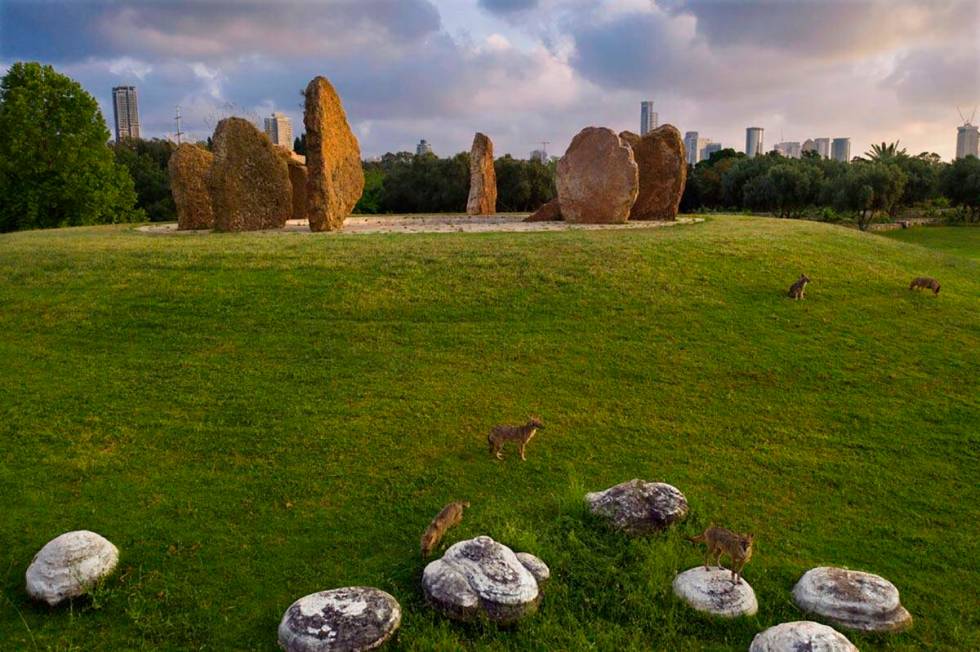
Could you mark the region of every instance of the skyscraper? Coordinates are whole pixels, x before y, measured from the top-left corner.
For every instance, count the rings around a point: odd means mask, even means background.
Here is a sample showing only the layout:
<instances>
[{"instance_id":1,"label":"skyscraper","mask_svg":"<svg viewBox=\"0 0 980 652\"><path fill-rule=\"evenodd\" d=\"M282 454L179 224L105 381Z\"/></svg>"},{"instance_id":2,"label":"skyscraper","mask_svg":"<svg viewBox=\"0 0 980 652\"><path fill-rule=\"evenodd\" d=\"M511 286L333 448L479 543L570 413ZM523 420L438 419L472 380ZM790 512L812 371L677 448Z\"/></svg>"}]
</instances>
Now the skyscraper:
<instances>
[{"instance_id":1,"label":"skyscraper","mask_svg":"<svg viewBox=\"0 0 980 652\"><path fill-rule=\"evenodd\" d=\"M658 127L658 113L653 111L653 101L641 101L641 115L640 136L644 135Z\"/></svg>"},{"instance_id":2,"label":"skyscraper","mask_svg":"<svg viewBox=\"0 0 980 652\"><path fill-rule=\"evenodd\" d=\"M763 137L764 128L754 127L750 127L746 129L746 143L745 152L748 157L753 157L761 154L764 152Z\"/></svg>"},{"instance_id":3,"label":"skyscraper","mask_svg":"<svg viewBox=\"0 0 980 652\"><path fill-rule=\"evenodd\" d=\"M291 151L293 150L293 139L291 121L286 115L280 112L274 112L271 117L266 117L264 123L266 135L268 134L273 143L285 147Z\"/></svg>"},{"instance_id":4,"label":"skyscraper","mask_svg":"<svg viewBox=\"0 0 980 652\"><path fill-rule=\"evenodd\" d=\"M959 159L971 156L980 157L980 128L967 121L962 126L958 127L956 153L956 158Z\"/></svg>"},{"instance_id":5,"label":"skyscraper","mask_svg":"<svg viewBox=\"0 0 980 652\"><path fill-rule=\"evenodd\" d=\"M773 149L783 156L789 158L801 158L801 146L799 142L793 141L785 141L776 144Z\"/></svg>"},{"instance_id":6,"label":"skyscraper","mask_svg":"<svg viewBox=\"0 0 980 652\"><path fill-rule=\"evenodd\" d=\"M685 133L683 141L686 155L686 160L688 164L693 166L698 162L699 148L698 149L699 133L696 131L690 131Z\"/></svg>"},{"instance_id":7,"label":"skyscraper","mask_svg":"<svg viewBox=\"0 0 980 652\"><path fill-rule=\"evenodd\" d=\"M700 160L709 160L712 154L715 152L721 151L722 147L722 144L709 141L702 149L699 156Z\"/></svg>"},{"instance_id":8,"label":"skyscraper","mask_svg":"<svg viewBox=\"0 0 980 652\"><path fill-rule=\"evenodd\" d=\"M802 153L811 152L817 152L817 148L814 140L810 139L806 139L802 144L801 151Z\"/></svg>"},{"instance_id":9,"label":"skyscraper","mask_svg":"<svg viewBox=\"0 0 980 652\"><path fill-rule=\"evenodd\" d=\"M850 161L850 149L851 147L850 138L834 138L831 147L831 155L834 160L844 162L846 163Z\"/></svg>"},{"instance_id":10,"label":"skyscraper","mask_svg":"<svg viewBox=\"0 0 980 652\"><path fill-rule=\"evenodd\" d=\"M140 139L140 122L139 118L136 87L132 86L121 86L112 88L115 126L115 138L117 142L125 138Z\"/></svg>"},{"instance_id":11,"label":"skyscraper","mask_svg":"<svg viewBox=\"0 0 980 652\"><path fill-rule=\"evenodd\" d=\"M830 158L830 138L818 138L814 140L816 150L822 158L826 159Z\"/></svg>"},{"instance_id":12,"label":"skyscraper","mask_svg":"<svg viewBox=\"0 0 980 652\"><path fill-rule=\"evenodd\" d=\"M422 139L417 146L416 151L416 156L421 156L425 154L433 154L432 149L429 143L424 139Z\"/></svg>"}]
</instances>

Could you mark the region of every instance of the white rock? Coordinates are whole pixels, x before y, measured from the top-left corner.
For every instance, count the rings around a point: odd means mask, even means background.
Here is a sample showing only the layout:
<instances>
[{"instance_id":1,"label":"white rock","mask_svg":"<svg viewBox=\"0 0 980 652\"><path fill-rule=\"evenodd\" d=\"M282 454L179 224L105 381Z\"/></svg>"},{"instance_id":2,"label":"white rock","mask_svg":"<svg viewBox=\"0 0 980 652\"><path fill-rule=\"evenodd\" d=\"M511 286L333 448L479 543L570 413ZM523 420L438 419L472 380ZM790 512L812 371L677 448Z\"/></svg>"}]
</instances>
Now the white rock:
<instances>
[{"instance_id":1,"label":"white rock","mask_svg":"<svg viewBox=\"0 0 980 652\"><path fill-rule=\"evenodd\" d=\"M793 589L794 601L802 610L819 615L842 627L864 631L900 631L911 625L912 617L900 604L898 589L891 583L878 575L832 567L817 567L806 572Z\"/></svg>"},{"instance_id":2,"label":"white rock","mask_svg":"<svg viewBox=\"0 0 980 652\"><path fill-rule=\"evenodd\" d=\"M376 649L386 642L399 627L401 618L401 607L392 595L378 589L367 587L347 587L310 594L294 602L285 612L278 628L278 640L280 647L289 652L351 652Z\"/></svg>"},{"instance_id":3,"label":"white rock","mask_svg":"<svg viewBox=\"0 0 980 652\"><path fill-rule=\"evenodd\" d=\"M534 577L538 584L539 588L550 579L550 569L541 559L529 553L524 552L520 552L515 555L520 562Z\"/></svg>"},{"instance_id":4,"label":"white rock","mask_svg":"<svg viewBox=\"0 0 980 652\"><path fill-rule=\"evenodd\" d=\"M858 652L858 648L851 643L845 636L828 626L811 621L797 621L780 624L769 628L755 636L749 648L749 652Z\"/></svg>"},{"instance_id":5,"label":"white rock","mask_svg":"<svg viewBox=\"0 0 980 652\"><path fill-rule=\"evenodd\" d=\"M678 574L673 581L673 589L676 595L696 610L718 616L730 618L754 615L758 610L758 603L752 587L743 578L739 584L733 584L730 570L714 566L706 571L702 565Z\"/></svg>"},{"instance_id":6,"label":"white rock","mask_svg":"<svg viewBox=\"0 0 980 652\"><path fill-rule=\"evenodd\" d=\"M540 595L537 579L522 563L511 549L486 536L481 536L473 539L461 541L449 547L443 557L428 564L424 570L422 580L423 592L431 605L449 617L458 620L472 620L482 613L494 622L511 623L536 611Z\"/></svg>"},{"instance_id":7,"label":"white rock","mask_svg":"<svg viewBox=\"0 0 980 652\"><path fill-rule=\"evenodd\" d=\"M634 479L599 492L588 493L585 498L591 512L595 515L608 519L614 527L634 535L647 534L665 529L675 522L684 518L688 512L688 504L684 495L676 488L668 484Z\"/></svg>"},{"instance_id":8,"label":"white rock","mask_svg":"<svg viewBox=\"0 0 980 652\"><path fill-rule=\"evenodd\" d=\"M66 599L83 595L97 582L111 574L118 563L119 551L112 543L94 532L82 530L65 533L48 542L35 556L26 572L26 588L31 598L44 601L53 606Z\"/></svg>"}]
</instances>

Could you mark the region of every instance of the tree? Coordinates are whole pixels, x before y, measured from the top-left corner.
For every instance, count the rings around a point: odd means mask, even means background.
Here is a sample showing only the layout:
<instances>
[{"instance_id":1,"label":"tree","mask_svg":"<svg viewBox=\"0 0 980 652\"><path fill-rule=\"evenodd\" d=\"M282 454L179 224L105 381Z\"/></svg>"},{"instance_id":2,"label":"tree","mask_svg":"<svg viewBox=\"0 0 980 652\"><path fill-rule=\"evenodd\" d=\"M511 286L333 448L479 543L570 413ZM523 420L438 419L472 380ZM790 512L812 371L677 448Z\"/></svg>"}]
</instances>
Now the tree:
<instances>
[{"instance_id":1,"label":"tree","mask_svg":"<svg viewBox=\"0 0 980 652\"><path fill-rule=\"evenodd\" d=\"M294 137L293 149L295 153L301 155L305 156L307 152L306 147L306 135L305 133L295 138Z\"/></svg>"},{"instance_id":2,"label":"tree","mask_svg":"<svg viewBox=\"0 0 980 652\"><path fill-rule=\"evenodd\" d=\"M872 145L872 149L865 153L865 157L869 160L875 162L895 162L896 159L907 156L905 148L898 150L900 140L890 144L883 142L880 145L876 144Z\"/></svg>"},{"instance_id":3,"label":"tree","mask_svg":"<svg viewBox=\"0 0 980 652\"><path fill-rule=\"evenodd\" d=\"M171 192L168 165L170 157L176 148L174 144L166 140L156 139L149 140L135 139L124 139L113 146L116 162L126 167L133 181L137 197L137 206L146 213L151 221L172 221L177 219L175 204Z\"/></svg>"},{"instance_id":4,"label":"tree","mask_svg":"<svg viewBox=\"0 0 980 652\"><path fill-rule=\"evenodd\" d=\"M941 185L944 195L949 198L951 203L962 208L968 220L973 221L980 219L980 159L974 156L969 156L956 160L943 171Z\"/></svg>"},{"instance_id":5,"label":"tree","mask_svg":"<svg viewBox=\"0 0 980 652\"><path fill-rule=\"evenodd\" d=\"M75 81L56 72L49 64L17 62L0 81L0 179L0 231L130 221L143 218L143 213L135 207L136 197L132 180L124 167L114 161L113 152L107 145L109 133L96 101Z\"/></svg>"},{"instance_id":6,"label":"tree","mask_svg":"<svg viewBox=\"0 0 980 652\"><path fill-rule=\"evenodd\" d=\"M839 210L850 211L855 214L857 223L861 230L866 230L880 212L889 210L901 198L907 178L904 172L895 164L876 162L852 164L841 179L835 181L840 185L836 193L835 204Z\"/></svg>"}]
</instances>

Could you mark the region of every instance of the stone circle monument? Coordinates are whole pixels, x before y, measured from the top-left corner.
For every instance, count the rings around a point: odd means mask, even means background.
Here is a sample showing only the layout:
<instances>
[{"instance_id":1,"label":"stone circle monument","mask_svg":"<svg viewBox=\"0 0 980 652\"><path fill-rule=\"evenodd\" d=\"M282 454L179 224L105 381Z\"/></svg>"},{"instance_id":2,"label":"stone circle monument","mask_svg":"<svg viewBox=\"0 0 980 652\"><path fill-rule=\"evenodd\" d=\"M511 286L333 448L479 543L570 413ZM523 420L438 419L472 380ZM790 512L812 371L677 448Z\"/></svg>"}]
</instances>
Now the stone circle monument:
<instances>
[{"instance_id":1,"label":"stone circle monument","mask_svg":"<svg viewBox=\"0 0 980 652\"><path fill-rule=\"evenodd\" d=\"M749 652L859 652L857 648L842 634L830 627L813 621L794 621L773 626L756 635L751 642Z\"/></svg>"},{"instance_id":2,"label":"stone circle monument","mask_svg":"<svg viewBox=\"0 0 980 652\"><path fill-rule=\"evenodd\" d=\"M663 530L686 516L689 508L686 498L677 488L665 483L643 481L636 478L599 492L588 493L585 498L587 504L592 514L605 519L615 528L632 535L643 535Z\"/></svg>"},{"instance_id":3,"label":"stone circle monument","mask_svg":"<svg viewBox=\"0 0 980 652\"><path fill-rule=\"evenodd\" d=\"M278 628L278 640L280 647L288 652L354 652L376 649L385 643L397 630L401 621L401 607L395 598L386 592L371 587L347 587L310 594L294 602L285 612Z\"/></svg>"},{"instance_id":4,"label":"stone circle monument","mask_svg":"<svg viewBox=\"0 0 980 652\"><path fill-rule=\"evenodd\" d=\"M116 546L100 535L86 530L66 532L50 541L36 554L26 572L26 588L29 596L53 606L65 600L83 595L95 584L112 573L118 564L119 552Z\"/></svg>"},{"instance_id":5,"label":"stone circle monument","mask_svg":"<svg viewBox=\"0 0 980 652\"><path fill-rule=\"evenodd\" d=\"M350 127L339 96L328 80L319 75L309 83L305 92L304 122L307 142L306 164L308 176L306 187L307 214L311 231L326 231L340 229L363 193L364 178L360 155L359 144Z\"/></svg>"},{"instance_id":6,"label":"stone circle monument","mask_svg":"<svg viewBox=\"0 0 980 652\"><path fill-rule=\"evenodd\" d=\"M804 611L818 615L844 628L873 632L894 632L903 630L911 624L912 616L900 603L898 589L890 582L875 574L832 567L817 567L806 572L793 588L793 598L798 607Z\"/></svg>"},{"instance_id":7,"label":"stone circle monument","mask_svg":"<svg viewBox=\"0 0 980 652\"><path fill-rule=\"evenodd\" d=\"M171 188L177 212L179 230L200 230L214 228L214 217L210 192L208 186L208 180L214 157L212 153L194 144L185 143L178 146L171 156L168 165L168 170Z\"/></svg>"},{"instance_id":8,"label":"stone circle monument","mask_svg":"<svg viewBox=\"0 0 980 652\"><path fill-rule=\"evenodd\" d=\"M621 132L620 137L631 146L639 172L639 192L630 212L629 220L672 220L676 218L686 182L687 168L684 144L680 133L673 125L664 125L642 136L629 132Z\"/></svg>"},{"instance_id":9,"label":"stone circle monument","mask_svg":"<svg viewBox=\"0 0 980 652\"><path fill-rule=\"evenodd\" d=\"M287 164L277 152L267 135L261 132L250 122L242 118L233 117L220 120L213 136L214 158L208 184L212 200L215 231L248 231L281 228L292 213L292 195Z\"/></svg>"},{"instance_id":10,"label":"stone circle monument","mask_svg":"<svg viewBox=\"0 0 980 652\"><path fill-rule=\"evenodd\" d=\"M729 618L754 615L758 610L757 598L751 586L743 579L737 584L732 582L730 570L713 566L707 570L701 565L678 574L675 578L672 585L675 594L695 610L717 616Z\"/></svg>"},{"instance_id":11,"label":"stone circle monument","mask_svg":"<svg viewBox=\"0 0 980 652\"><path fill-rule=\"evenodd\" d=\"M638 169L631 147L622 141L618 135L610 129L601 127L587 127L577 134L557 166L557 188L561 214L564 220L570 223L593 223L604 224L625 223L629 218L630 212L638 193Z\"/></svg>"},{"instance_id":12,"label":"stone circle monument","mask_svg":"<svg viewBox=\"0 0 980 652\"><path fill-rule=\"evenodd\" d=\"M494 155L493 144L489 137L481 133L476 133L472 145L470 155L470 183L467 210L468 215L493 215L496 211L497 190L494 163Z\"/></svg>"}]
</instances>

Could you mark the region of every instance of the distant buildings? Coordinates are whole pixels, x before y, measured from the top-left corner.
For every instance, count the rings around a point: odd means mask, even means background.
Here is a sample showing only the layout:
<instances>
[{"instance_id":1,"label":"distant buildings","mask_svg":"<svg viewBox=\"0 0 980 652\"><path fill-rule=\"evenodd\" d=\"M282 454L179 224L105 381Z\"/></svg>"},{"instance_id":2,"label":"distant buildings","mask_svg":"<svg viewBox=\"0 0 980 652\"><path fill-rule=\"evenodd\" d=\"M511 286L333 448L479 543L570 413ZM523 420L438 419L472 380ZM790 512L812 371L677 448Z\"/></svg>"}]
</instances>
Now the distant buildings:
<instances>
[{"instance_id":1,"label":"distant buildings","mask_svg":"<svg viewBox=\"0 0 980 652\"><path fill-rule=\"evenodd\" d=\"M789 158L801 158L802 149L800 142L790 141L786 141L775 144L774 150L783 156Z\"/></svg>"},{"instance_id":2,"label":"distant buildings","mask_svg":"<svg viewBox=\"0 0 980 652\"><path fill-rule=\"evenodd\" d=\"M112 89L115 126L115 138L117 142L126 138L140 139L140 124L136 88L132 86L119 86Z\"/></svg>"},{"instance_id":3,"label":"distant buildings","mask_svg":"<svg viewBox=\"0 0 980 652\"><path fill-rule=\"evenodd\" d=\"M754 157L760 155L764 152L763 137L764 129L757 127L750 127L746 129L746 141L745 152L748 157Z\"/></svg>"},{"instance_id":4,"label":"distant buildings","mask_svg":"<svg viewBox=\"0 0 980 652\"><path fill-rule=\"evenodd\" d=\"M956 156L957 160L969 156L980 157L980 128L967 120L962 126L958 127L957 134Z\"/></svg>"},{"instance_id":5,"label":"distant buildings","mask_svg":"<svg viewBox=\"0 0 980 652\"><path fill-rule=\"evenodd\" d=\"M286 115L280 112L274 112L271 117L267 117L264 121L265 131L269 136L273 143L288 148L291 152L293 149L293 139L291 121Z\"/></svg>"},{"instance_id":6,"label":"distant buildings","mask_svg":"<svg viewBox=\"0 0 980 652\"><path fill-rule=\"evenodd\" d=\"M716 152L721 151L722 147L722 143L715 143L710 141L701 149L700 156L700 160L704 161L710 159L711 155Z\"/></svg>"},{"instance_id":7,"label":"distant buildings","mask_svg":"<svg viewBox=\"0 0 980 652\"><path fill-rule=\"evenodd\" d=\"M813 152L817 152L815 141L811 139L807 139L802 143L801 150L802 153Z\"/></svg>"},{"instance_id":8,"label":"distant buildings","mask_svg":"<svg viewBox=\"0 0 980 652\"><path fill-rule=\"evenodd\" d=\"M537 149L532 151L529 157L531 161L537 161L541 163L548 163L548 156L546 151L542 149Z\"/></svg>"},{"instance_id":9,"label":"distant buildings","mask_svg":"<svg viewBox=\"0 0 980 652\"><path fill-rule=\"evenodd\" d=\"M658 113L653 111L653 101L641 101L641 115L640 136L644 135L658 127Z\"/></svg>"},{"instance_id":10,"label":"distant buildings","mask_svg":"<svg viewBox=\"0 0 980 652\"><path fill-rule=\"evenodd\" d=\"M432 154L433 152L431 147L427 140L421 139L416 148L416 155L421 156L425 154Z\"/></svg>"},{"instance_id":11,"label":"distant buildings","mask_svg":"<svg viewBox=\"0 0 980 652\"><path fill-rule=\"evenodd\" d=\"M834 138L831 145L831 156L834 160L848 163L851 158L850 153L851 147L850 138Z\"/></svg>"},{"instance_id":12,"label":"distant buildings","mask_svg":"<svg viewBox=\"0 0 980 652\"><path fill-rule=\"evenodd\" d=\"M699 142L699 133L696 131L690 131L685 133L683 141L686 155L687 163L690 165L694 165L698 162L699 150L698 146Z\"/></svg>"},{"instance_id":13,"label":"distant buildings","mask_svg":"<svg viewBox=\"0 0 980 652\"><path fill-rule=\"evenodd\" d=\"M817 152L822 158L826 159L830 158L830 138L818 138L814 140ZM849 144L848 146L848 152L849 150Z\"/></svg>"}]
</instances>

